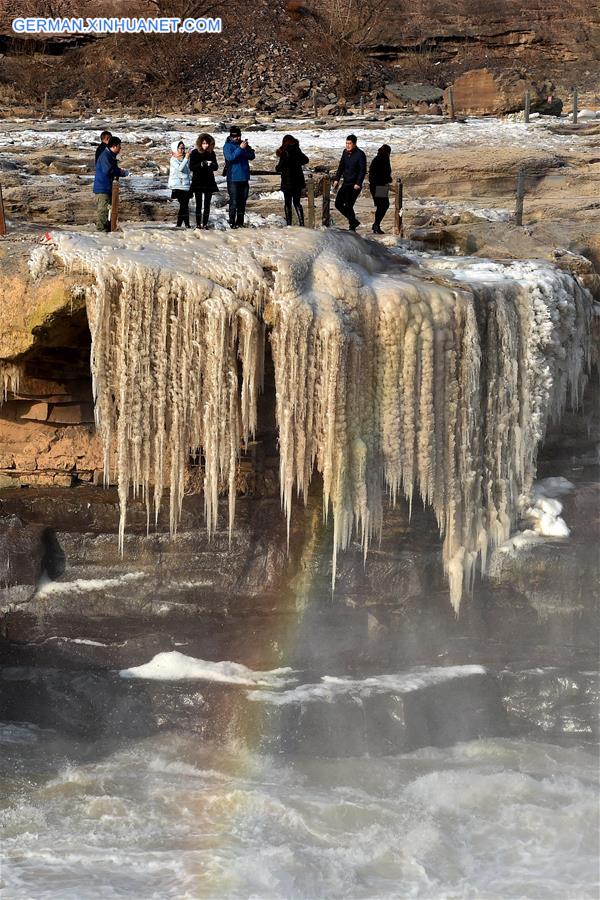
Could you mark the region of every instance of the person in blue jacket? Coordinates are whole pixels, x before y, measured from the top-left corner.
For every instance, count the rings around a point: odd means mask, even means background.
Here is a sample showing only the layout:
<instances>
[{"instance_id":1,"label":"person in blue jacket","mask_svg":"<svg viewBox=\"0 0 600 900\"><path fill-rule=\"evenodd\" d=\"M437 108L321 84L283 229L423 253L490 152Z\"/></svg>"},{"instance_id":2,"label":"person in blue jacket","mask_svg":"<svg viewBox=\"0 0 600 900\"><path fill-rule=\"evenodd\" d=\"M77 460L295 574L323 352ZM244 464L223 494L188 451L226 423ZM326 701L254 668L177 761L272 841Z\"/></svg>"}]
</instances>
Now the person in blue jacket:
<instances>
[{"instance_id":1,"label":"person in blue jacket","mask_svg":"<svg viewBox=\"0 0 600 900\"><path fill-rule=\"evenodd\" d=\"M249 162L255 159L255 152L249 145L248 140L243 140L240 128L232 125L230 132L223 149L226 168L227 185L229 194L229 224L231 228L243 227L246 206L249 190L250 171Z\"/></svg>"},{"instance_id":2,"label":"person in blue jacket","mask_svg":"<svg viewBox=\"0 0 600 900\"><path fill-rule=\"evenodd\" d=\"M93 192L97 198L97 213L96 226L98 231L109 231L109 212L112 201L112 188L114 179L129 176L129 171L118 168L117 157L121 149L121 140L113 135L109 140L106 149L99 154L96 164Z\"/></svg>"}]
</instances>

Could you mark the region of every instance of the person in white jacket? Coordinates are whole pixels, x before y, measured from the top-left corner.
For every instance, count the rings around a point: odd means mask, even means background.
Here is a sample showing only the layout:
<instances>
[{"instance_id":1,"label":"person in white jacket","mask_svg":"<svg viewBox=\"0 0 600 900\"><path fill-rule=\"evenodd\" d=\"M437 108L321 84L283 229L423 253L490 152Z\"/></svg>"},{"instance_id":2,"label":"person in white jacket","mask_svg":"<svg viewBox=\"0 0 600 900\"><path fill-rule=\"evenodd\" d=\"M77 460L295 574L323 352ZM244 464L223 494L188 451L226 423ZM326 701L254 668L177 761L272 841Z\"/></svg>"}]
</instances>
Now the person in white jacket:
<instances>
[{"instance_id":1,"label":"person in white jacket","mask_svg":"<svg viewBox=\"0 0 600 900\"><path fill-rule=\"evenodd\" d=\"M190 228L189 215L189 206L191 182L191 174L189 164L190 151L186 152L184 142L180 140L172 142L171 147L172 154L170 161L170 168L168 186L171 190L171 198L179 201L179 208L177 216L177 227L183 226Z\"/></svg>"}]
</instances>

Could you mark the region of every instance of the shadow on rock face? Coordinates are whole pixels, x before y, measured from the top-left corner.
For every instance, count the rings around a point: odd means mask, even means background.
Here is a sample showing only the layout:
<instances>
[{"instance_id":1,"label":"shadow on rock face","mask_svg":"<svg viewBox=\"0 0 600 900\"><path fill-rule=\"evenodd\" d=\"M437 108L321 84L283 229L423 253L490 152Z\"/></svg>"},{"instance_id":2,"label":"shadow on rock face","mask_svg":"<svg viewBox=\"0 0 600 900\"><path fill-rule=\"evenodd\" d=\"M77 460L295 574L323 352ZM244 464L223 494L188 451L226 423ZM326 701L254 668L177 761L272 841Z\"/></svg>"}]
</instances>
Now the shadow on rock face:
<instances>
[{"instance_id":1,"label":"shadow on rock face","mask_svg":"<svg viewBox=\"0 0 600 900\"><path fill-rule=\"evenodd\" d=\"M66 558L65 553L61 546L55 529L49 527L44 529L41 535L42 554L41 561L41 576L47 576L50 580L55 580L59 578L64 574L66 567Z\"/></svg>"}]
</instances>

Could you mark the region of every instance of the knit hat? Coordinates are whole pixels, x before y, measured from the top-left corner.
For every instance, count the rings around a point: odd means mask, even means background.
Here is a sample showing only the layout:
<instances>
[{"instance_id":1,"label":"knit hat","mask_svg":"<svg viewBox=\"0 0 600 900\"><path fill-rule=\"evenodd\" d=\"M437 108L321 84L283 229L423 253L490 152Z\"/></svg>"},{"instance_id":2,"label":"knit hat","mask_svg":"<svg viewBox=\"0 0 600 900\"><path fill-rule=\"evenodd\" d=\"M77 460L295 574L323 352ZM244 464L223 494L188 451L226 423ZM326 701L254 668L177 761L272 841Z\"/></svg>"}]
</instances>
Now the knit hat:
<instances>
[{"instance_id":1,"label":"knit hat","mask_svg":"<svg viewBox=\"0 0 600 900\"><path fill-rule=\"evenodd\" d=\"M237 125L236 127L235 125L230 127L229 132L230 136L241 136L241 130Z\"/></svg>"}]
</instances>

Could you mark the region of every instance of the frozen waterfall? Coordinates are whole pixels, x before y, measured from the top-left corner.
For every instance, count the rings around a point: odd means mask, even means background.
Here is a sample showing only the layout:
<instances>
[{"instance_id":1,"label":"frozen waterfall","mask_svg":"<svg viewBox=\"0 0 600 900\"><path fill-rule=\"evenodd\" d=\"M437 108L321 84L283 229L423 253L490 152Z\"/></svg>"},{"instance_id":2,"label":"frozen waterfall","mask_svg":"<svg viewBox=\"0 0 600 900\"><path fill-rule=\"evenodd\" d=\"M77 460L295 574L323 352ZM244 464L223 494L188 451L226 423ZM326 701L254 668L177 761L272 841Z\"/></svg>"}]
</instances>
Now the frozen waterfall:
<instances>
[{"instance_id":1,"label":"frozen waterfall","mask_svg":"<svg viewBox=\"0 0 600 900\"><path fill-rule=\"evenodd\" d=\"M145 498L149 519L157 516L165 486L169 489L171 532L177 529L189 451L201 447L205 459L204 498L208 532L215 528L220 490L228 486L230 533L234 518L239 448L255 434L266 339L271 341L276 390L276 420L279 434L281 500L289 524L294 491L305 500L314 470L322 474L324 515L334 517L333 581L337 554L358 534L365 552L382 529L384 492L392 502L402 495L412 504L416 493L434 509L443 539L443 557L455 610L472 581L478 556L484 571L489 550L509 536L535 474L536 454L550 417L558 417L567 402L577 402L585 377L589 354L590 297L571 276L543 262L493 263L479 259L403 256L376 243L333 230L269 229L199 234L137 228L118 236L56 235L55 252L69 269L95 274L87 299L97 426L104 446L106 477L114 458L121 508L119 541L122 545L129 492Z\"/></svg>"}]
</instances>

